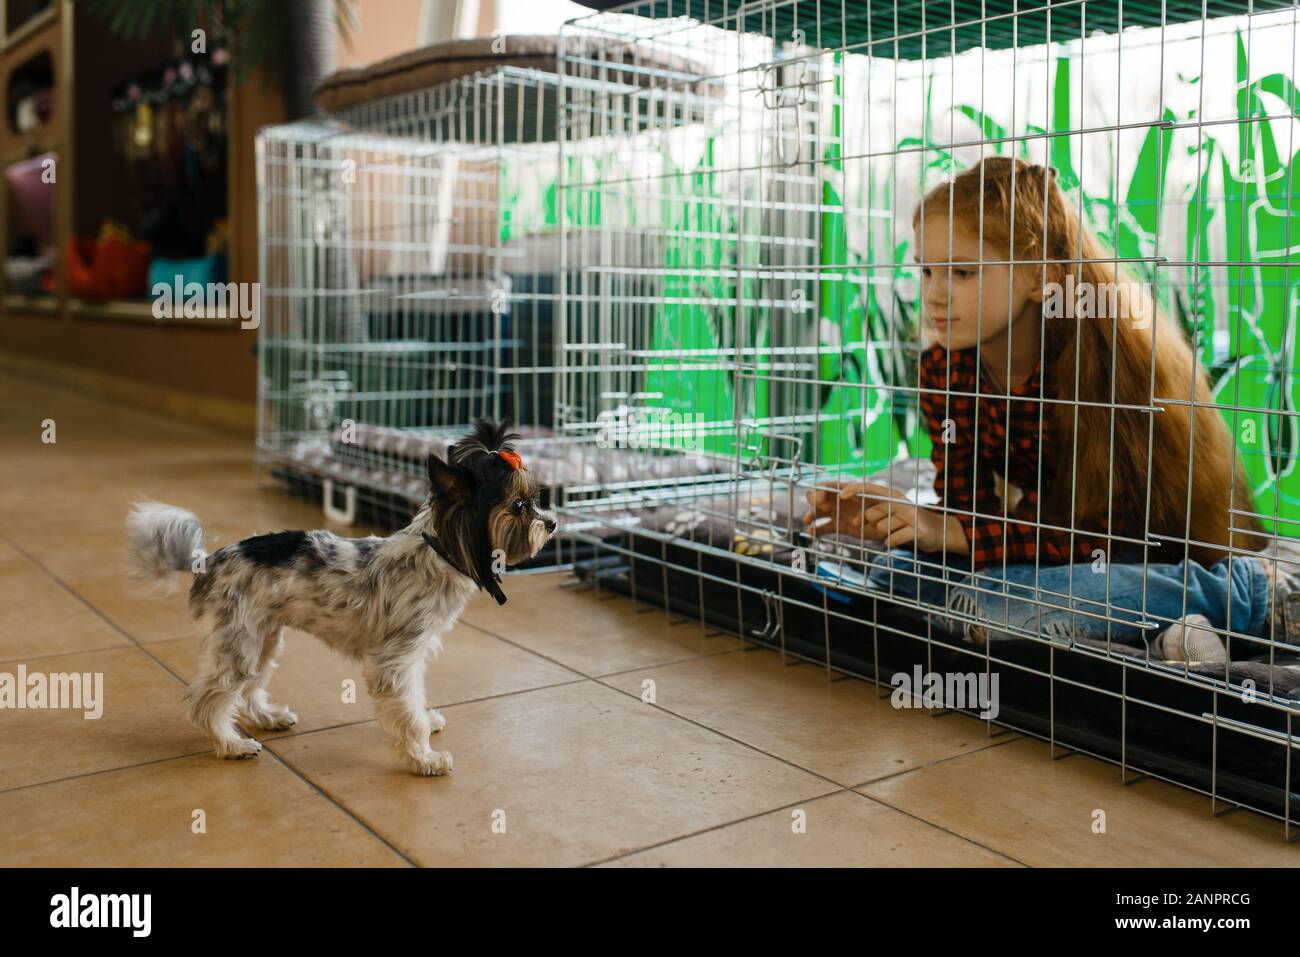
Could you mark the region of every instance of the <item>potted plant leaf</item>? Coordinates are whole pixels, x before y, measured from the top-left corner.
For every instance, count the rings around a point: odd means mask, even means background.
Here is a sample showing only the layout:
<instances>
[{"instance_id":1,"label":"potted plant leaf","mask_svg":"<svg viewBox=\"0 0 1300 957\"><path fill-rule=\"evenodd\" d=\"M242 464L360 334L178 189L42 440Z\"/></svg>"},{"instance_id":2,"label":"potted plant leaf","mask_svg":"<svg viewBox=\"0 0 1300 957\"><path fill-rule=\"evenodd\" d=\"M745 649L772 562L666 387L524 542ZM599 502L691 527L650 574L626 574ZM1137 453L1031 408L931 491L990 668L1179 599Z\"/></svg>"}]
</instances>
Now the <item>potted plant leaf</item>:
<instances>
[{"instance_id":1,"label":"potted plant leaf","mask_svg":"<svg viewBox=\"0 0 1300 957\"><path fill-rule=\"evenodd\" d=\"M347 41L358 22L350 0L76 0L83 8L106 24L114 34L128 41L139 41L155 31L167 31L188 46L196 30L205 30L225 39L231 50L235 72L240 82L260 67L264 77L276 77L283 92L287 119L292 120L315 113L314 92L316 85L334 69L336 37Z\"/></svg>"}]
</instances>

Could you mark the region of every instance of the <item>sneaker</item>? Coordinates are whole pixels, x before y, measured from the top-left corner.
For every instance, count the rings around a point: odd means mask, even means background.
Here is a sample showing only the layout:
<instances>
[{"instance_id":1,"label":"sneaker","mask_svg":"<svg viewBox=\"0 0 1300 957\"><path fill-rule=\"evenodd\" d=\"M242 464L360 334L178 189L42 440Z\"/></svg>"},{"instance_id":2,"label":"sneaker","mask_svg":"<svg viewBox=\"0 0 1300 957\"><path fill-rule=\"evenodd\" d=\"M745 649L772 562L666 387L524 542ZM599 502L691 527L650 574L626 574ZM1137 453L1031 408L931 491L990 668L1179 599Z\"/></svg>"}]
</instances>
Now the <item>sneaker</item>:
<instances>
[{"instance_id":1,"label":"sneaker","mask_svg":"<svg viewBox=\"0 0 1300 957\"><path fill-rule=\"evenodd\" d=\"M1195 663L1220 663L1226 661L1227 655L1225 645L1204 615L1192 614L1171 625L1158 636L1153 648L1165 661Z\"/></svg>"},{"instance_id":2,"label":"sneaker","mask_svg":"<svg viewBox=\"0 0 1300 957\"><path fill-rule=\"evenodd\" d=\"M1258 554L1269 574L1269 599L1271 603L1270 616L1273 640L1300 646L1300 539L1278 537Z\"/></svg>"},{"instance_id":3,"label":"sneaker","mask_svg":"<svg viewBox=\"0 0 1300 957\"><path fill-rule=\"evenodd\" d=\"M941 626L953 633L960 633L965 642L983 647L988 642L989 632L985 627L967 619L978 618L979 612L978 601L966 588L954 587L948 593L947 609L965 617L958 619L941 617L937 619Z\"/></svg>"}]
</instances>

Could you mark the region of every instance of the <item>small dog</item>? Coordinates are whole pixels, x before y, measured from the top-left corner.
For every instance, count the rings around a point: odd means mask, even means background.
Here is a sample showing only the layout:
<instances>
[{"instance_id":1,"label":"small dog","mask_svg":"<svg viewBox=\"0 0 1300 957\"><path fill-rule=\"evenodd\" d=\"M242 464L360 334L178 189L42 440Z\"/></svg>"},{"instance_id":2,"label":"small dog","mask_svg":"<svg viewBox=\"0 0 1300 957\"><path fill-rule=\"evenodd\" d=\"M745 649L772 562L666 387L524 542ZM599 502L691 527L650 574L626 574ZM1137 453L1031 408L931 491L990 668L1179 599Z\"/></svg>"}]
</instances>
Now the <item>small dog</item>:
<instances>
[{"instance_id":1,"label":"small dog","mask_svg":"<svg viewBox=\"0 0 1300 957\"><path fill-rule=\"evenodd\" d=\"M446 726L442 715L426 707L424 679L427 656L441 649L441 636L451 628L476 588L485 588L501 605L506 601L497 572L504 565L516 564L538 553L556 531L556 518L538 507L537 487L510 441L520 436L485 420L470 435L450 447L446 461L429 456L430 497L405 528L388 537L342 538L328 531L286 531L247 538L203 558L203 531L198 519L188 511L154 502L137 503L128 517L128 556L134 578L159 581L178 571L195 571L188 606L202 633L200 668L186 698L188 718L213 739L219 757L254 758L262 744L239 733L237 722L250 729L281 730L296 724L297 716L285 706L270 703L266 689L283 646L282 628L295 626L364 664L364 675L380 724L402 750L417 775L439 775L452 771L452 755L430 748L430 734Z\"/></svg>"}]
</instances>

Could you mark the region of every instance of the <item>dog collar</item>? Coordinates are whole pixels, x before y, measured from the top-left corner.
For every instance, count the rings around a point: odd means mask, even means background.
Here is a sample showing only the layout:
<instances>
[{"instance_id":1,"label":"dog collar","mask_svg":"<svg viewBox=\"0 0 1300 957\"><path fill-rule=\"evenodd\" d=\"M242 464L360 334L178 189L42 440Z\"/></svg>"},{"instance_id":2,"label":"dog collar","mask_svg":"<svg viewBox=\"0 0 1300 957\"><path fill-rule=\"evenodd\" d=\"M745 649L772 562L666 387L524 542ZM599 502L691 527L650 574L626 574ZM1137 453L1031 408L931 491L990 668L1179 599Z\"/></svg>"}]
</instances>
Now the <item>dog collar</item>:
<instances>
[{"instance_id":1,"label":"dog collar","mask_svg":"<svg viewBox=\"0 0 1300 957\"><path fill-rule=\"evenodd\" d=\"M474 576L465 571L451 556L437 538L422 530L421 535L426 544L441 558L451 566L454 570L476 582L482 588L486 588L499 604L505 604L506 597L500 588L498 582L495 577L486 584L477 581Z\"/></svg>"},{"instance_id":2,"label":"dog collar","mask_svg":"<svg viewBox=\"0 0 1300 957\"><path fill-rule=\"evenodd\" d=\"M467 577L472 578L451 556L437 538L426 532L420 532L425 542L437 555L450 565L454 570Z\"/></svg>"}]
</instances>

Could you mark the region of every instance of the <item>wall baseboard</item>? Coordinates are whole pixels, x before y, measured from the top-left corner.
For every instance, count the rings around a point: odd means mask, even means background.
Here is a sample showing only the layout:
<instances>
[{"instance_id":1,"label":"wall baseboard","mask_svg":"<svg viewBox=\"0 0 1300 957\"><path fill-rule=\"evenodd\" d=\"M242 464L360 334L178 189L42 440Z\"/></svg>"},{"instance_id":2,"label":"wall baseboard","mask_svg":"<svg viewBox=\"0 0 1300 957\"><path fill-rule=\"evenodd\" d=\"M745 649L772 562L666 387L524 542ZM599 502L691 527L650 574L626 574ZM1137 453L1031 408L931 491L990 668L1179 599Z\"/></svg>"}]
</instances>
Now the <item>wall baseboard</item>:
<instances>
[{"instance_id":1,"label":"wall baseboard","mask_svg":"<svg viewBox=\"0 0 1300 957\"><path fill-rule=\"evenodd\" d=\"M90 394L100 396L134 407L161 414L189 423L243 436L252 439L256 429L256 404L251 402L241 402L182 391L78 366L52 361L0 349L0 370L54 382Z\"/></svg>"}]
</instances>

